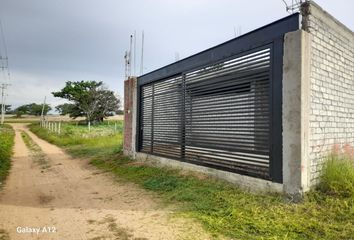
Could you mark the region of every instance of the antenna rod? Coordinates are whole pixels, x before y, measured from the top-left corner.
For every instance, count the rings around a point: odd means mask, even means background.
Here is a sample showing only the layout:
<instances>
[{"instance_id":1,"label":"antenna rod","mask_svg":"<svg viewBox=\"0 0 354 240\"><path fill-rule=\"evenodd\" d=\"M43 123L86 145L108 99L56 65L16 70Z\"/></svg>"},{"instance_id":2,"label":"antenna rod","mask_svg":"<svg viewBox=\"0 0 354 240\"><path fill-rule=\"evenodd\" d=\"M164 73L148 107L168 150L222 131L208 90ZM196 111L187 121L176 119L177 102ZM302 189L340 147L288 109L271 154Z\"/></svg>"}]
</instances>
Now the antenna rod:
<instances>
[{"instance_id":1,"label":"antenna rod","mask_svg":"<svg viewBox=\"0 0 354 240\"><path fill-rule=\"evenodd\" d=\"M129 66L128 71L128 77L131 77L131 71L132 55L132 51L133 39L133 35L130 35L130 48L129 53L128 68Z\"/></svg>"},{"instance_id":2,"label":"antenna rod","mask_svg":"<svg viewBox=\"0 0 354 240\"><path fill-rule=\"evenodd\" d=\"M141 58L140 71L140 75L143 75L143 69L144 53L144 31L142 31L142 39L141 54Z\"/></svg>"},{"instance_id":3,"label":"antenna rod","mask_svg":"<svg viewBox=\"0 0 354 240\"><path fill-rule=\"evenodd\" d=\"M133 49L134 53L134 59L133 57L134 65L134 69L133 73L135 77L136 73L136 31L134 31L134 51Z\"/></svg>"}]
</instances>

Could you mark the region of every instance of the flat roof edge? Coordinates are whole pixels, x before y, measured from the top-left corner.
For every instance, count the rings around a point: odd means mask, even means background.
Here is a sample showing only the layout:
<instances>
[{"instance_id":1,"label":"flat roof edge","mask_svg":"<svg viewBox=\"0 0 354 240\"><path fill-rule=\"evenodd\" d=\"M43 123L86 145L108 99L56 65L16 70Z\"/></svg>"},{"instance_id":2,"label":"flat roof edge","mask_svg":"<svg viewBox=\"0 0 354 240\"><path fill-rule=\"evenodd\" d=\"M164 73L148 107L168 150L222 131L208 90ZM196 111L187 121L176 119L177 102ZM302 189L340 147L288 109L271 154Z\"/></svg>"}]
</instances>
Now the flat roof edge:
<instances>
[{"instance_id":1,"label":"flat roof edge","mask_svg":"<svg viewBox=\"0 0 354 240\"><path fill-rule=\"evenodd\" d=\"M138 77L138 85L142 85L179 74L202 66L231 56L241 52L242 51L247 51L246 44L250 48L267 43L268 40L270 42L274 39L281 37L288 32L295 31L300 29L300 13L296 13L266 25L220 44L207 49L165 66L157 69Z\"/></svg>"}]
</instances>

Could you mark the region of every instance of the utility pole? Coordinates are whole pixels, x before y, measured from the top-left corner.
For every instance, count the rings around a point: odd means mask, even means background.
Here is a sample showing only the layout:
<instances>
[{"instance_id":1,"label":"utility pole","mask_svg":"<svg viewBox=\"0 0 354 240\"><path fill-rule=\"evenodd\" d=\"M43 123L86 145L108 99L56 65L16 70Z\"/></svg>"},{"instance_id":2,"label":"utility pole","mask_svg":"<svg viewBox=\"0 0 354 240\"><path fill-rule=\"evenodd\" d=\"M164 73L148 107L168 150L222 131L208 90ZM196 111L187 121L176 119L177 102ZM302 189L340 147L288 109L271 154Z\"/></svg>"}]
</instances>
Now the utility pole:
<instances>
[{"instance_id":1,"label":"utility pole","mask_svg":"<svg viewBox=\"0 0 354 240\"><path fill-rule=\"evenodd\" d=\"M41 118L42 123L45 119L44 116L44 112L46 104L46 97L45 95L44 101L42 106L41 117Z\"/></svg>"},{"instance_id":2,"label":"utility pole","mask_svg":"<svg viewBox=\"0 0 354 240\"><path fill-rule=\"evenodd\" d=\"M8 85L9 87L9 84L7 84L3 83L0 85L1 93L1 124L5 123L4 122L5 112L5 91Z\"/></svg>"}]
</instances>

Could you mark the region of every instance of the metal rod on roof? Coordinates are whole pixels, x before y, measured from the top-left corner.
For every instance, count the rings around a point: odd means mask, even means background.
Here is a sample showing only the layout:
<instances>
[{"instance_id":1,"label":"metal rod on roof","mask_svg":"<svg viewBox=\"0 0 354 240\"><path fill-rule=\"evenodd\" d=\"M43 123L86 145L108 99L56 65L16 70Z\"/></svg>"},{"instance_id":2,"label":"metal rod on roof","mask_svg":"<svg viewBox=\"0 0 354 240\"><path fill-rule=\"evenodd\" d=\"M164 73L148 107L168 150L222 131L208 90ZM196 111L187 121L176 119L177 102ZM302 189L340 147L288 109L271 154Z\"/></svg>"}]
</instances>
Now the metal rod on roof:
<instances>
[{"instance_id":1,"label":"metal rod on roof","mask_svg":"<svg viewBox=\"0 0 354 240\"><path fill-rule=\"evenodd\" d=\"M142 39L141 52L141 56L140 71L140 75L143 75L143 69L144 53L144 29L142 32Z\"/></svg>"}]
</instances>

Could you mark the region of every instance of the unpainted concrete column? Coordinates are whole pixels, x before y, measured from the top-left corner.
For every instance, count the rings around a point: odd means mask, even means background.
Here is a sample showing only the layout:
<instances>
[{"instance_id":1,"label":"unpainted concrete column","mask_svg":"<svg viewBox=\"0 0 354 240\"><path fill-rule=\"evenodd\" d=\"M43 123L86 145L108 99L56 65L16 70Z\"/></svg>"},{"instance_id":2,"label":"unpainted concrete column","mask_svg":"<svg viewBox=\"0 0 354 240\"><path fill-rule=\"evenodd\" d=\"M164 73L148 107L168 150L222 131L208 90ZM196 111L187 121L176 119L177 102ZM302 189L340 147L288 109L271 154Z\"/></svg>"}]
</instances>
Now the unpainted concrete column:
<instances>
[{"instance_id":1,"label":"unpainted concrete column","mask_svg":"<svg viewBox=\"0 0 354 240\"><path fill-rule=\"evenodd\" d=\"M123 151L125 155L135 156L136 148L135 149L136 134L137 100L137 80L135 77L131 77L124 82L124 132L123 147Z\"/></svg>"},{"instance_id":2,"label":"unpainted concrete column","mask_svg":"<svg viewBox=\"0 0 354 240\"><path fill-rule=\"evenodd\" d=\"M284 192L296 196L301 196L303 192L307 191L310 185L309 180L310 169L309 158L309 138L310 84L310 35L306 32L302 30L286 33L284 41L283 72L283 184Z\"/></svg>"}]
</instances>

